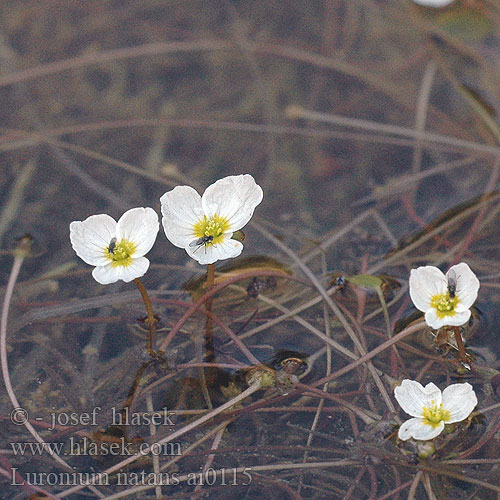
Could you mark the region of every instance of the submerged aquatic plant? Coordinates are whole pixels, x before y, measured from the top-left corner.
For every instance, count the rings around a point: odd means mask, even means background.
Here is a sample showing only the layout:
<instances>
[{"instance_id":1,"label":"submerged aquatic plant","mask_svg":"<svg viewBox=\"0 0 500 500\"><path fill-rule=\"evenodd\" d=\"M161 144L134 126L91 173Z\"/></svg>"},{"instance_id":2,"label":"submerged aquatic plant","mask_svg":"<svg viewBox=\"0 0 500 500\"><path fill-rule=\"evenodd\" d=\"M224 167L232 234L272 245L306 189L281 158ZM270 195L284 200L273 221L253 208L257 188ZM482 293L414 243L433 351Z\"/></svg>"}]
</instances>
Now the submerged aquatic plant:
<instances>
[{"instance_id":1,"label":"submerged aquatic plant","mask_svg":"<svg viewBox=\"0 0 500 500\"><path fill-rule=\"evenodd\" d=\"M416 381L405 379L394 391L395 397L402 409L413 417L402 424L399 429L398 436L401 440L405 441L411 438L418 440L429 440L438 436L447 424L463 421L468 417L477 404L477 398L472 386L467 383L453 384L441 391L434 383L428 383L425 387Z\"/></svg>"},{"instance_id":2,"label":"submerged aquatic plant","mask_svg":"<svg viewBox=\"0 0 500 500\"><path fill-rule=\"evenodd\" d=\"M78 256L88 264L96 266L92 273L95 280L102 284L108 284L121 280L129 282L144 275L149 267L149 260L143 256L153 247L159 228L158 216L153 209L140 207L131 209L124 213L117 223L111 216L104 214L93 215L82 221L75 221L70 224L70 237L72 246Z\"/></svg>"},{"instance_id":3,"label":"submerged aquatic plant","mask_svg":"<svg viewBox=\"0 0 500 500\"><path fill-rule=\"evenodd\" d=\"M477 277L466 263L461 263L451 267L445 276L436 266L424 266L411 270L409 281L409 293L416 308L425 313L425 321L431 328L438 329L444 326L459 326L465 324L471 316L470 308L476 300L480 284Z\"/></svg>"},{"instance_id":4,"label":"submerged aquatic plant","mask_svg":"<svg viewBox=\"0 0 500 500\"><path fill-rule=\"evenodd\" d=\"M189 255L201 264L212 264L219 260L236 257L241 254L243 247L242 243L232 238L233 233L241 229L249 222L257 205L262 201L263 191L250 174L229 176L219 180L207 188L201 197L194 188L187 186L178 186L163 195L160 199L163 225L167 238L177 247L184 248Z\"/></svg>"}]
</instances>

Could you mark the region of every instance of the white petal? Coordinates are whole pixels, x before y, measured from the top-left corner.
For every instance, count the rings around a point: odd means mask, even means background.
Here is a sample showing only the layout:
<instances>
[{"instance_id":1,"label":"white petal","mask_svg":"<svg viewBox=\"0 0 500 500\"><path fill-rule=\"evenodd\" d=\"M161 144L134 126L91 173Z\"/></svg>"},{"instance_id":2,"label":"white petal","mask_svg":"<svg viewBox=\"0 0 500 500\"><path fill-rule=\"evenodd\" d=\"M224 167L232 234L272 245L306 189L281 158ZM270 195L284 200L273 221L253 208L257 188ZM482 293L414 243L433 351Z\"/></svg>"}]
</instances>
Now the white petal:
<instances>
[{"instance_id":1,"label":"white petal","mask_svg":"<svg viewBox=\"0 0 500 500\"><path fill-rule=\"evenodd\" d=\"M229 176L219 180L207 188L202 198L202 204L204 212L209 218L216 213L220 216L227 218L230 224L230 230L233 232L240 229L248 223L252 216L255 208L263 200L263 192L261 188L250 174L245 175Z\"/></svg>"},{"instance_id":2,"label":"white petal","mask_svg":"<svg viewBox=\"0 0 500 500\"><path fill-rule=\"evenodd\" d=\"M158 216L154 210L150 208L144 208L140 207L131 209L124 213L117 223L116 234L118 242L123 238L133 242L136 246L136 253L131 257L142 257L151 249L155 241L159 228Z\"/></svg>"},{"instance_id":3,"label":"white petal","mask_svg":"<svg viewBox=\"0 0 500 500\"><path fill-rule=\"evenodd\" d=\"M409 290L410 296L416 308L424 312L429 309L431 300L434 295L447 293L447 280L443 273L436 267L432 266L422 266L416 269L412 269L410 273L409 284Z\"/></svg>"},{"instance_id":4,"label":"white petal","mask_svg":"<svg viewBox=\"0 0 500 500\"><path fill-rule=\"evenodd\" d=\"M459 311L457 307L456 312L454 316L448 318L448 322L447 324L451 326L459 326L463 325L469 321L471 315L471 311L468 309L465 311Z\"/></svg>"},{"instance_id":5,"label":"white petal","mask_svg":"<svg viewBox=\"0 0 500 500\"><path fill-rule=\"evenodd\" d=\"M166 236L174 245L183 248L197 236L194 233L193 226L201 220L204 214L202 207L201 197L192 187L186 186L178 186L166 193L160 198L161 210L163 216L162 221Z\"/></svg>"},{"instance_id":6,"label":"white petal","mask_svg":"<svg viewBox=\"0 0 500 500\"><path fill-rule=\"evenodd\" d=\"M92 215L83 221L75 221L70 224L70 238L72 246L78 256L88 264L93 265L106 265L109 261L105 255L105 251L115 234L117 222L107 214Z\"/></svg>"},{"instance_id":7,"label":"white petal","mask_svg":"<svg viewBox=\"0 0 500 500\"><path fill-rule=\"evenodd\" d=\"M441 403L441 390L431 382L424 387L419 382L407 379L404 379L401 384L394 389L394 394L396 399L403 410L410 415L414 417L422 417L424 407L430 407Z\"/></svg>"},{"instance_id":8,"label":"white petal","mask_svg":"<svg viewBox=\"0 0 500 500\"><path fill-rule=\"evenodd\" d=\"M162 216L169 217L191 224L197 223L203 215L201 197L195 189L189 186L177 186L172 190L165 193L160 198Z\"/></svg>"},{"instance_id":9,"label":"white petal","mask_svg":"<svg viewBox=\"0 0 500 500\"><path fill-rule=\"evenodd\" d=\"M418 440L431 440L440 434L444 428L444 422L441 422L435 427L424 423L423 419L417 418L413 418L404 422L400 427L398 433L399 439L405 441L411 438Z\"/></svg>"},{"instance_id":10,"label":"white petal","mask_svg":"<svg viewBox=\"0 0 500 500\"><path fill-rule=\"evenodd\" d=\"M469 319L471 314L470 310L459 312L455 311L455 315L451 316L438 317L436 309L432 308L425 313L425 318L426 322L430 327L434 329L438 329L444 326L460 326L466 323Z\"/></svg>"},{"instance_id":11,"label":"white petal","mask_svg":"<svg viewBox=\"0 0 500 500\"><path fill-rule=\"evenodd\" d=\"M167 217L162 217L162 223L164 230L166 236L171 243L176 246L180 248L185 248L191 241L198 239L198 237L195 233L192 225L181 225L175 220L171 218Z\"/></svg>"},{"instance_id":12,"label":"white petal","mask_svg":"<svg viewBox=\"0 0 500 500\"><path fill-rule=\"evenodd\" d=\"M416 3L423 6L426 6L438 8L444 7L452 3L454 1L452 0L412 0Z\"/></svg>"},{"instance_id":13,"label":"white petal","mask_svg":"<svg viewBox=\"0 0 500 500\"><path fill-rule=\"evenodd\" d=\"M480 284L479 280L467 264L463 262L451 267L447 274L447 278L450 274L456 278L456 295L459 299L459 303L457 306L457 310L464 310L469 309L476 300Z\"/></svg>"},{"instance_id":14,"label":"white petal","mask_svg":"<svg viewBox=\"0 0 500 500\"><path fill-rule=\"evenodd\" d=\"M92 273L95 280L102 284L109 284L121 280L125 282L129 282L144 275L148 269L150 264L149 260L143 256L132 260L132 263L128 266L112 266L111 263L104 266L99 266L94 269Z\"/></svg>"},{"instance_id":15,"label":"white petal","mask_svg":"<svg viewBox=\"0 0 500 500\"><path fill-rule=\"evenodd\" d=\"M222 260L239 256L243 249L243 245L238 241L228 238L222 242L204 247L191 247L187 246L185 249L188 254L202 265L212 264L219 260Z\"/></svg>"},{"instance_id":16,"label":"white petal","mask_svg":"<svg viewBox=\"0 0 500 500\"><path fill-rule=\"evenodd\" d=\"M478 402L477 398L472 386L468 383L461 383L459 384L453 384L447 387L443 392L442 397L443 407L450 412L450 418L445 422L448 423L459 422L467 418L476 406Z\"/></svg>"}]
</instances>

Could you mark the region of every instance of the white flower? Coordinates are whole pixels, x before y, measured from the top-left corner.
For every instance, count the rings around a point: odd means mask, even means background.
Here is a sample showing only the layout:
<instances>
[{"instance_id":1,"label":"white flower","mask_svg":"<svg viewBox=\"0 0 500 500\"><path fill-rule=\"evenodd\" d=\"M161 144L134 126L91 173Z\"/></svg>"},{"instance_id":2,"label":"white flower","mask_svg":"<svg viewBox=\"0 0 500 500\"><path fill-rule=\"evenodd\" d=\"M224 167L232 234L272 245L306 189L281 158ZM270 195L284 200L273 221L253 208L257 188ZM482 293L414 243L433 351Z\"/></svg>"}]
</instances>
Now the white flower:
<instances>
[{"instance_id":1,"label":"white flower","mask_svg":"<svg viewBox=\"0 0 500 500\"><path fill-rule=\"evenodd\" d=\"M477 404L477 398L472 386L468 383L454 384L447 387L443 392L433 383L428 383L424 388L419 382L405 379L400 386L396 387L394 391L395 397L402 409L414 418L409 419L400 426L397 437L405 441L411 438L418 440L431 440L440 434L444 428L445 424L460 422L468 417Z\"/></svg>"},{"instance_id":2,"label":"white flower","mask_svg":"<svg viewBox=\"0 0 500 500\"><path fill-rule=\"evenodd\" d=\"M423 6L426 6L438 8L444 7L452 3L454 1L452 0L412 0L416 3Z\"/></svg>"},{"instance_id":3,"label":"white flower","mask_svg":"<svg viewBox=\"0 0 500 500\"><path fill-rule=\"evenodd\" d=\"M461 326L469 320L471 313L469 309L476 300L480 284L478 279L466 263L461 263L451 267L445 276L438 268L431 266L424 266L411 270L409 282L409 293L416 308L424 312L426 322L431 328L438 329L444 326Z\"/></svg>"},{"instance_id":4,"label":"white flower","mask_svg":"<svg viewBox=\"0 0 500 500\"><path fill-rule=\"evenodd\" d=\"M240 242L232 239L232 234L247 224L252 216L255 208L262 200L263 194L261 187L257 184L251 175L246 175L229 176L219 180L207 188L201 197L196 190L188 186L178 186L163 195L160 199L163 225L167 238L177 247L184 248L189 255L201 264L211 264L219 260L237 257L242 252L243 246Z\"/></svg>"},{"instance_id":5,"label":"white flower","mask_svg":"<svg viewBox=\"0 0 500 500\"><path fill-rule=\"evenodd\" d=\"M92 273L95 280L102 284L108 284L121 280L129 282L136 278L143 276L149 267L149 260L143 256L152 248L159 229L158 215L152 208L133 208L124 213L117 223L111 216L105 214L93 215L82 221L75 221L70 224L70 236L72 247L80 258L90 265L96 266Z\"/></svg>"}]
</instances>

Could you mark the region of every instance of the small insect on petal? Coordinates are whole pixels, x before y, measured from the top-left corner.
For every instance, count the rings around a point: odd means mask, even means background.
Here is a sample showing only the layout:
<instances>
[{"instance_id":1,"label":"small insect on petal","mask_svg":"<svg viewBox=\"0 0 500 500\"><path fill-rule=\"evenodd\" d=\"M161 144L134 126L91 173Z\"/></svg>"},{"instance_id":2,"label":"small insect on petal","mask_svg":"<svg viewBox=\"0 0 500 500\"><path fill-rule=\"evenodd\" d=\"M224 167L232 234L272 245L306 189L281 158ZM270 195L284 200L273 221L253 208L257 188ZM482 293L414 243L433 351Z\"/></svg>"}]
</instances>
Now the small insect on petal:
<instances>
[{"instance_id":1,"label":"small insect on petal","mask_svg":"<svg viewBox=\"0 0 500 500\"><path fill-rule=\"evenodd\" d=\"M212 242L215 236L211 235L207 235L209 236L204 236L195 240L192 241L189 245L190 248L195 248L194 252L193 253L197 251L201 246L204 246L206 252L206 246Z\"/></svg>"},{"instance_id":2,"label":"small insect on petal","mask_svg":"<svg viewBox=\"0 0 500 500\"><path fill-rule=\"evenodd\" d=\"M456 293L457 283L457 279L456 274L454 270L450 270L448 273L447 280L447 287L449 295L450 298L454 298Z\"/></svg>"},{"instance_id":3,"label":"small insect on petal","mask_svg":"<svg viewBox=\"0 0 500 500\"><path fill-rule=\"evenodd\" d=\"M113 237L110 242L108 248L108 252L111 254L113 254L116 246L117 238L115 237Z\"/></svg>"}]
</instances>

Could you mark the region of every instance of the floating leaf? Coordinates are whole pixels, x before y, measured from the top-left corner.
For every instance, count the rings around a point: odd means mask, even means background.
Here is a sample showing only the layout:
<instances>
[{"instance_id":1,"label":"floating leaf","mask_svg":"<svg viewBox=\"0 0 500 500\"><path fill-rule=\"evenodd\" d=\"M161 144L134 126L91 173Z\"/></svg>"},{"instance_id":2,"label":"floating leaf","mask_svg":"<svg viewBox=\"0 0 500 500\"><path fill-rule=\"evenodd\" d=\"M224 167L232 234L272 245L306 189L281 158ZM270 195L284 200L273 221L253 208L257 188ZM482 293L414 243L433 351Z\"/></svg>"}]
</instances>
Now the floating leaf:
<instances>
[{"instance_id":1,"label":"floating leaf","mask_svg":"<svg viewBox=\"0 0 500 500\"><path fill-rule=\"evenodd\" d=\"M437 20L441 27L453 36L467 42L479 42L483 41L485 37L493 33L494 26L491 20L486 17L483 13L477 10L461 8L462 9L454 9L444 12L438 16Z\"/></svg>"},{"instance_id":2,"label":"floating leaf","mask_svg":"<svg viewBox=\"0 0 500 500\"><path fill-rule=\"evenodd\" d=\"M278 271L286 275L290 275L294 273L289 268L274 258L262 256L252 256L243 258L231 260L229 263L221 266L217 269L214 283L216 285L236 276L253 271ZM202 275L192 278L185 283L182 288L186 291L190 293L195 301L205 293L206 274L204 272Z\"/></svg>"},{"instance_id":3,"label":"floating leaf","mask_svg":"<svg viewBox=\"0 0 500 500\"><path fill-rule=\"evenodd\" d=\"M360 275L355 275L347 277L347 281L353 284L359 286L372 289L380 289L383 283L382 279L377 276L368 275L364 274L358 274Z\"/></svg>"}]
</instances>

